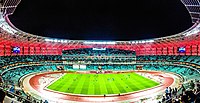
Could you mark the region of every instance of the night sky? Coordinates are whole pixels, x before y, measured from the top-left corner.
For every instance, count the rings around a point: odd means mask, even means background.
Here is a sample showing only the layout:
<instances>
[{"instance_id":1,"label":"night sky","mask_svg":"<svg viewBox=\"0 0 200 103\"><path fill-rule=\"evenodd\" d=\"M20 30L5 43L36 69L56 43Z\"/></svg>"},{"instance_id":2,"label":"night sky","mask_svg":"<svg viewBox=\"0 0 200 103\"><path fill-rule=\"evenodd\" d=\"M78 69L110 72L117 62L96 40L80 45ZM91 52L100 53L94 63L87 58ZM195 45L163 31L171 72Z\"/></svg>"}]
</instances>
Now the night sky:
<instances>
[{"instance_id":1,"label":"night sky","mask_svg":"<svg viewBox=\"0 0 200 103\"><path fill-rule=\"evenodd\" d=\"M159 37L171 35L181 32L187 29L193 25L188 12L180 0L22 0L13 15L10 15L9 17L11 21L15 26L23 31L37 35L57 38L77 40L133 40L154 38Z\"/></svg>"}]
</instances>

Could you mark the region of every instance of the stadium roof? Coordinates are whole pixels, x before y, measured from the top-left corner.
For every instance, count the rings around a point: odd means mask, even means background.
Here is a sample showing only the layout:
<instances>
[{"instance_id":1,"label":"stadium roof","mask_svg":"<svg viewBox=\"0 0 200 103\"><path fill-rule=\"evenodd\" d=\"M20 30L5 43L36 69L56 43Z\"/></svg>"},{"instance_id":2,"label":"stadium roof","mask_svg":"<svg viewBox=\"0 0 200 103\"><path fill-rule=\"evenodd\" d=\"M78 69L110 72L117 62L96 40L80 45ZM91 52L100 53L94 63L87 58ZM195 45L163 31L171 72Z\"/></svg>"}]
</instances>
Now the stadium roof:
<instances>
[{"instance_id":1,"label":"stadium roof","mask_svg":"<svg viewBox=\"0 0 200 103\"><path fill-rule=\"evenodd\" d=\"M190 14L192 22L194 23L198 21L199 21L200 15L200 4L199 0L180 0L185 6ZM4 17L6 17L8 22L9 20L7 17L9 16L7 15L12 15L14 12L17 6L18 6L21 1L22 0L2 0L1 3L2 1L1 10L2 12ZM15 27L14 26L14 24L13 26L11 22L11 26Z\"/></svg>"},{"instance_id":2,"label":"stadium roof","mask_svg":"<svg viewBox=\"0 0 200 103\"><path fill-rule=\"evenodd\" d=\"M193 24L194 23L200 19L200 1L198 0L181 0L181 1L185 6L190 14ZM16 8L21 1L22 0L0 0L1 5L0 5L2 9L3 13L3 15L12 15L14 12Z\"/></svg>"},{"instance_id":3,"label":"stadium roof","mask_svg":"<svg viewBox=\"0 0 200 103\"><path fill-rule=\"evenodd\" d=\"M200 0L181 0L182 2L185 6L190 14L191 18L193 23L195 23L195 22L200 20Z\"/></svg>"}]
</instances>

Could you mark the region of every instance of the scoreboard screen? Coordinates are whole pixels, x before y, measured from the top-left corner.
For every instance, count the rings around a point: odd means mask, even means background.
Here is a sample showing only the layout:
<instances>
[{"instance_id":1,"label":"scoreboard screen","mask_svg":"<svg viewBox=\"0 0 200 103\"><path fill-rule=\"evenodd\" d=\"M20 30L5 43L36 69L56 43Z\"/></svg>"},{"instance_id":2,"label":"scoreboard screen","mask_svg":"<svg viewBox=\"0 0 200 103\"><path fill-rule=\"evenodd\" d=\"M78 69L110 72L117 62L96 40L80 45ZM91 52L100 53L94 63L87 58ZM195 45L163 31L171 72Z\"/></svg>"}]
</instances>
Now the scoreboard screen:
<instances>
[{"instance_id":1,"label":"scoreboard screen","mask_svg":"<svg viewBox=\"0 0 200 103\"><path fill-rule=\"evenodd\" d=\"M75 65L77 64L73 65L73 69L79 69L79 65Z\"/></svg>"},{"instance_id":2,"label":"scoreboard screen","mask_svg":"<svg viewBox=\"0 0 200 103\"><path fill-rule=\"evenodd\" d=\"M80 65L80 69L86 69L86 65Z\"/></svg>"},{"instance_id":3,"label":"scoreboard screen","mask_svg":"<svg viewBox=\"0 0 200 103\"><path fill-rule=\"evenodd\" d=\"M73 69L86 69L86 65L78 64L74 64L73 67Z\"/></svg>"},{"instance_id":4,"label":"scoreboard screen","mask_svg":"<svg viewBox=\"0 0 200 103\"><path fill-rule=\"evenodd\" d=\"M106 48L92 48L92 50L106 50Z\"/></svg>"}]
</instances>

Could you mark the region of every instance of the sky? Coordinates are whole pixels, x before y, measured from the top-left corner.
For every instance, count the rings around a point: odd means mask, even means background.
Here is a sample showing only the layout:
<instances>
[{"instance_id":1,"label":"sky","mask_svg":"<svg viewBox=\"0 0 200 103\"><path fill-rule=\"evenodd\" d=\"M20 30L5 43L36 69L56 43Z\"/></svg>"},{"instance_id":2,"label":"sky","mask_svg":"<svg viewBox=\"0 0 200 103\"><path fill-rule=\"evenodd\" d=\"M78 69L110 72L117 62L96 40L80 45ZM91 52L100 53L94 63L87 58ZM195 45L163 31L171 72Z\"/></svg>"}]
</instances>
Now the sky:
<instances>
[{"instance_id":1,"label":"sky","mask_svg":"<svg viewBox=\"0 0 200 103\"><path fill-rule=\"evenodd\" d=\"M155 38L172 35L179 33L189 28L193 25L189 14L187 10L181 2L180 0L58 0L22 0L18 6L14 14L9 16L10 21L19 29L28 33L48 37L76 40L118 40L123 41L148 39Z\"/></svg>"}]
</instances>

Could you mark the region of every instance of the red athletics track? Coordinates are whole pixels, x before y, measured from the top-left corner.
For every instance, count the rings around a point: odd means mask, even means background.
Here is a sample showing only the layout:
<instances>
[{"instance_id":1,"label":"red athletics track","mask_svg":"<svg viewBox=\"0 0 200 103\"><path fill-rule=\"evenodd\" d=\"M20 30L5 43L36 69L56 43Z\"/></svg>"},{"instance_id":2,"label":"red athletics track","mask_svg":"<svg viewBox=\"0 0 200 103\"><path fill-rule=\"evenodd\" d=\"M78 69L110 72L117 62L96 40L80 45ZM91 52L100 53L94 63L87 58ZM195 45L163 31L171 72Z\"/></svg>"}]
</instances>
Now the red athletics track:
<instances>
[{"instance_id":1,"label":"red athletics track","mask_svg":"<svg viewBox=\"0 0 200 103\"><path fill-rule=\"evenodd\" d=\"M31 87L44 96L46 94L48 94L58 99L66 100L70 101L87 102L116 102L129 100L133 101L132 100L143 97L146 97L153 94L154 93L161 92L159 91L164 91L165 88L168 87L173 84L174 80L174 78L162 72L144 71L139 71L142 72L148 73L152 74L157 75L161 77L163 77L164 81L160 86L145 90L137 92L134 92L129 94L118 96L105 96L107 97L99 96L80 96L70 95L59 93L48 91L43 88L40 87L39 80L40 78L45 76L46 75L59 73L61 72L50 72L36 75L32 77L29 81Z\"/></svg>"}]
</instances>

